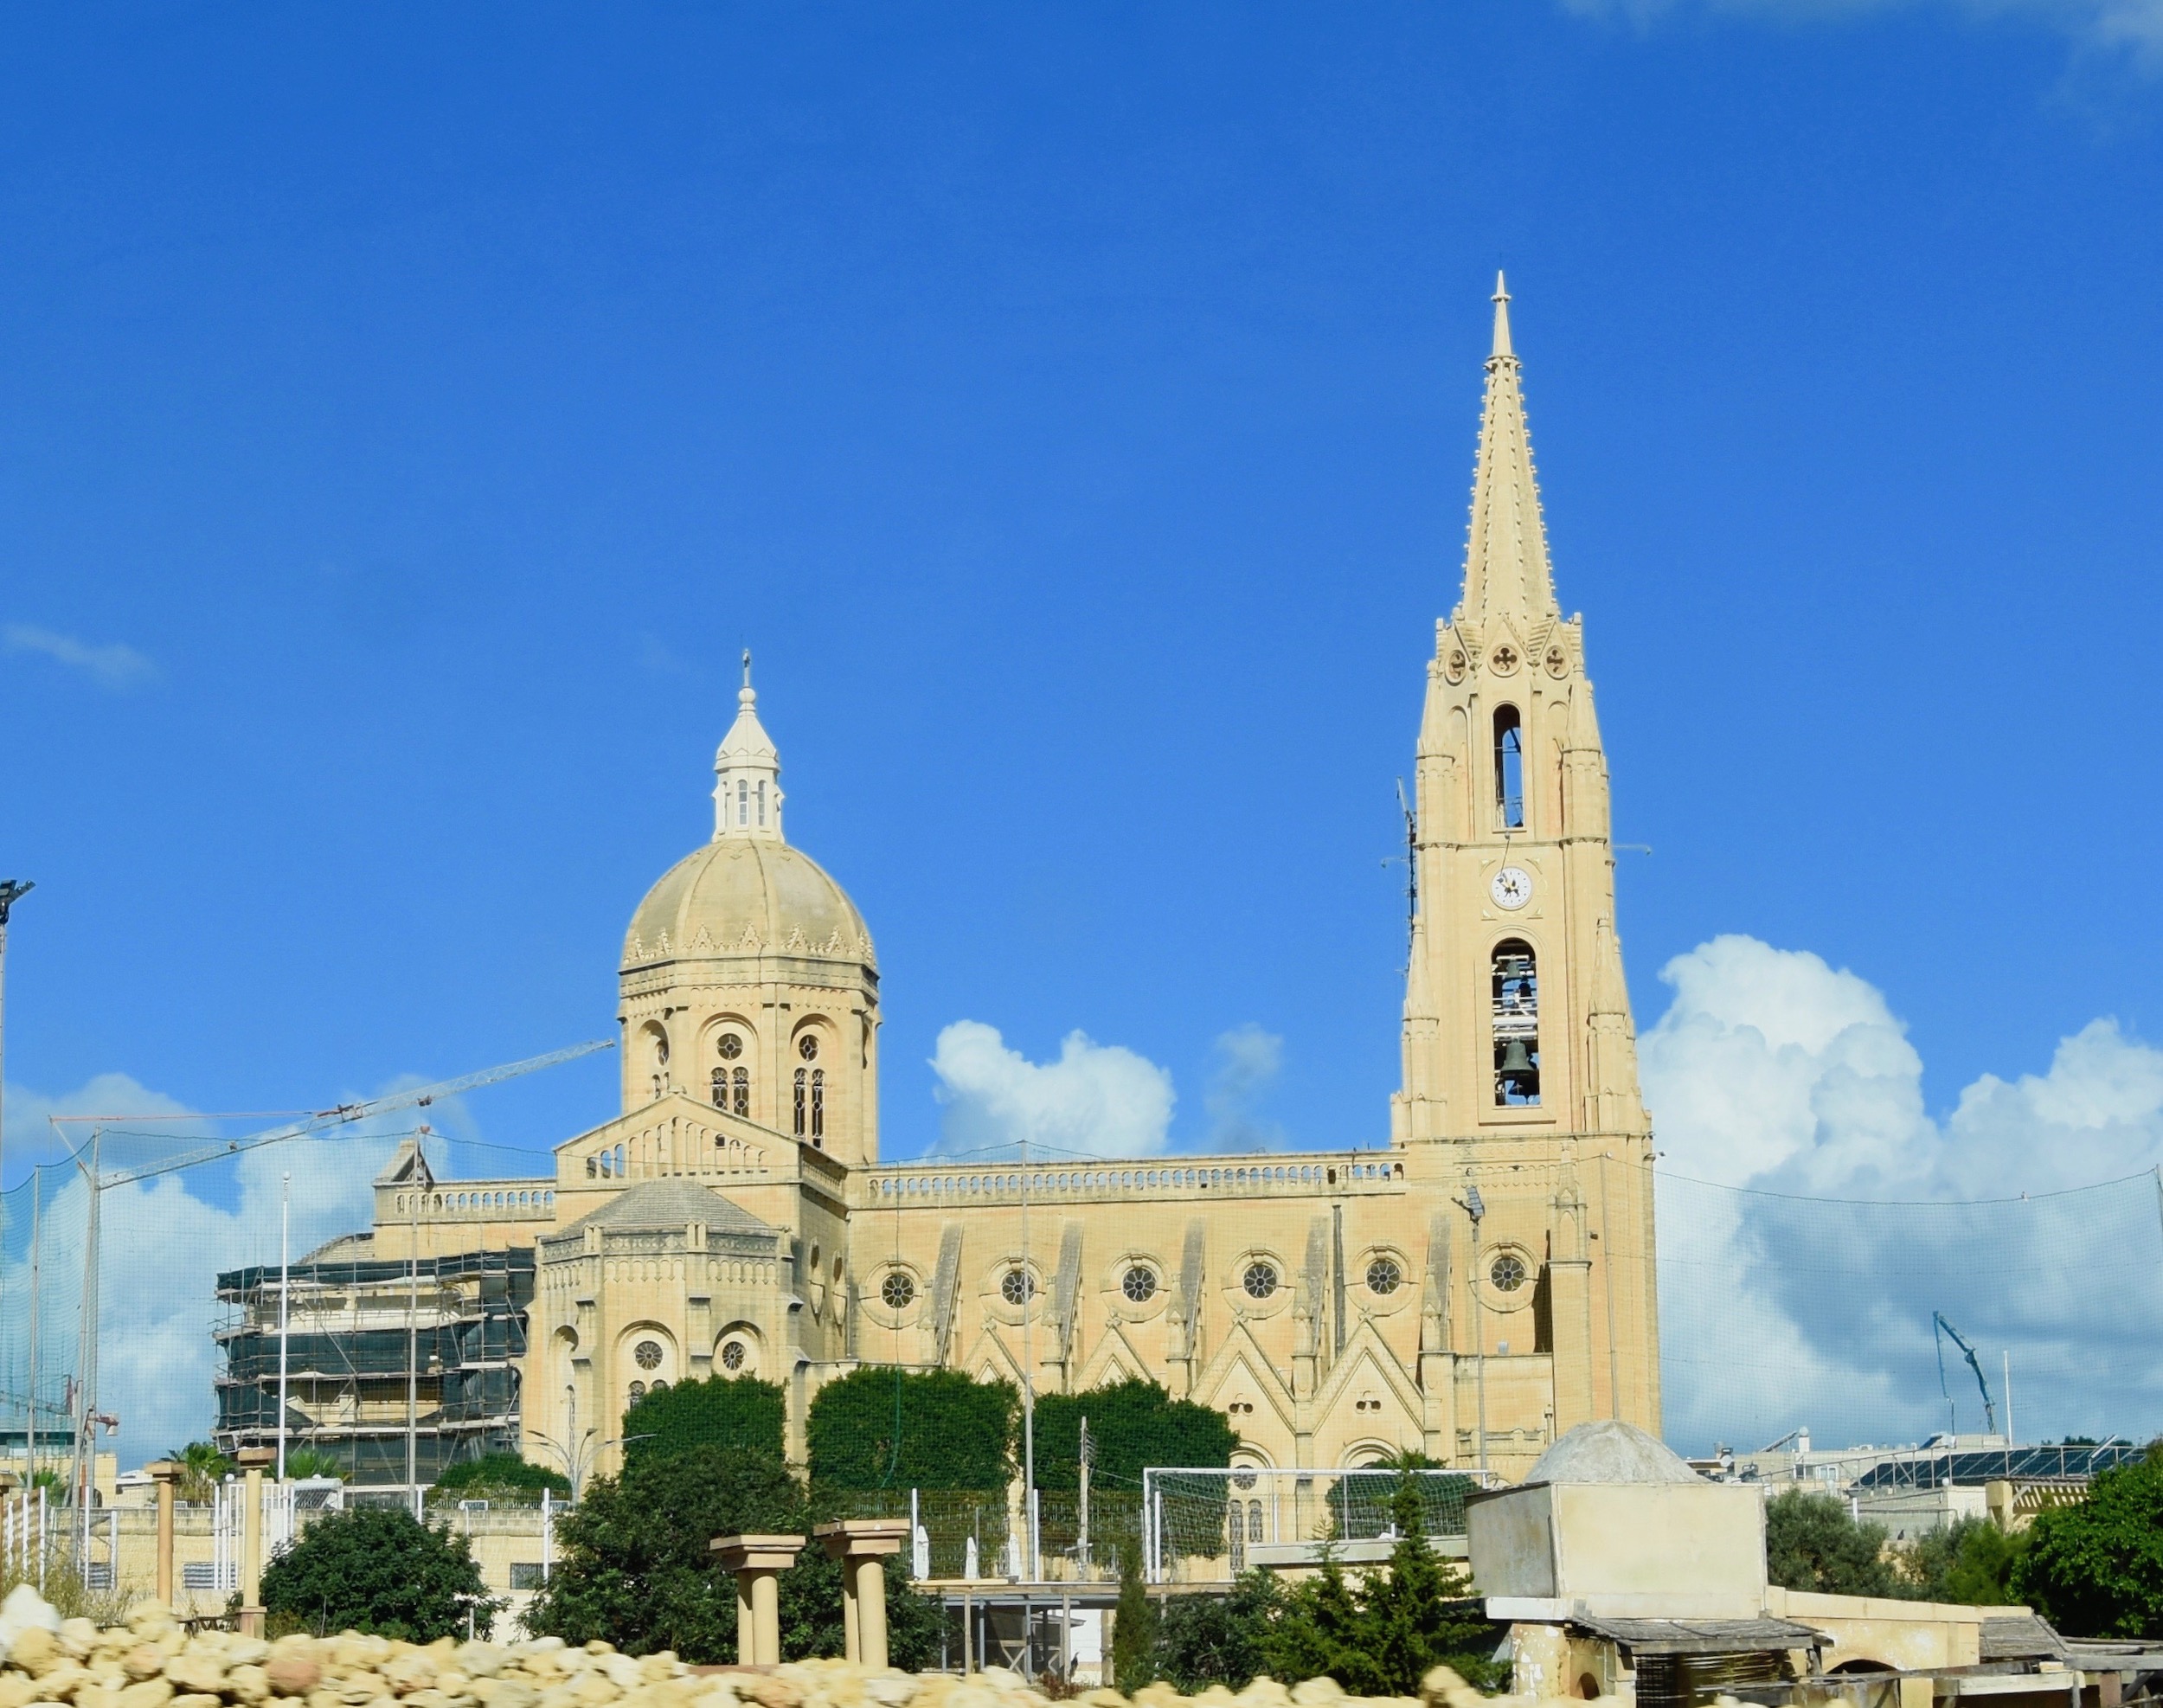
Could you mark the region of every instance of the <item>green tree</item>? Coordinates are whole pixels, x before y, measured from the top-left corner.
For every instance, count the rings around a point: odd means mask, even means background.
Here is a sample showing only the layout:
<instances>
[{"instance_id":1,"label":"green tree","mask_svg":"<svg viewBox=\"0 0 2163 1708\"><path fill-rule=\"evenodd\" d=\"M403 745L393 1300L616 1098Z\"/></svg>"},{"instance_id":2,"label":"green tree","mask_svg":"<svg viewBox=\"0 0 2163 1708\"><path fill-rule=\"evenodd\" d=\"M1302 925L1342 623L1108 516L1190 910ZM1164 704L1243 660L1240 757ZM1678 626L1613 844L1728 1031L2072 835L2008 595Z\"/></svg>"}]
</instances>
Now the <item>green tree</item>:
<instances>
[{"instance_id":1,"label":"green tree","mask_svg":"<svg viewBox=\"0 0 2163 1708\"><path fill-rule=\"evenodd\" d=\"M1160 1617L1157 1605L1150 1600L1143 1576L1138 1548L1129 1547L1121 1550L1120 1563L1120 1592L1115 1611L1112 1661L1114 1686L1130 1695L1155 1679Z\"/></svg>"},{"instance_id":2,"label":"green tree","mask_svg":"<svg viewBox=\"0 0 2163 1708\"><path fill-rule=\"evenodd\" d=\"M784 1396L780 1385L747 1376L689 1380L649 1392L626 1409L622 1429L627 1460L671 1453L697 1444L742 1448L763 1452L778 1460L784 1456Z\"/></svg>"},{"instance_id":3,"label":"green tree","mask_svg":"<svg viewBox=\"0 0 2163 1708\"><path fill-rule=\"evenodd\" d=\"M562 1497L569 1494L569 1481L562 1473L509 1452L496 1452L447 1467L434 1483L432 1494L444 1499L486 1499L510 1504L538 1504L544 1489Z\"/></svg>"},{"instance_id":4,"label":"green tree","mask_svg":"<svg viewBox=\"0 0 2163 1708\"><path fill-rule=\"evenodd\" d=\"M1222 1413L1189 1401L1173 1399L1160 1384L1133 1377L1080 1394L1043 1394L1035 1403L1035 1457L1038 1487L1066 1492L1077 1488L1080 1424L1086 1416L1094 1450L1093 1485L1138 1489L1146 1467L1228 1467L1240 1438Z\"/></svg>"},{"instance_id":5,"label":"green tree","mask_svg":"<svg viewBox=\"0 0 2163 1708\"><path fill-rule=\"evenodd\" d=\"M1008 1382L979 1383L955 1371L910 1372L890 1367L863 1366L821 1389L811 1405L807 1430L812 1484L820 1488L855 1491L914 1487L940 1490L1003 1490L1014 1474L1019 1392Z\"/></svg>"},{"instance_id":6,"label":"green tree","mask_svg":"<svg viewBox=\"0 0 2163 1708\"><path fill-rule=\"evenodd\" d=\"M1188 1695L1196 1694L1215 1683L1238 1690L1267 1669L1263 1649L1284 1602L1279 1582L1270 1572L1256 1569L1241 1576L1225 1596L1185 1595L1171 1599L1162 1612L1155 1659L1158 1673Z\"/></svg>"},{"instance_id":7,"label":"green tree","mask_svg":"<svg viewBox=\"0 0 2163 1708\"><path fill-rule=\"evenodd\" d=\"M402 1508L363 1507L323 1514L264 1571L260 1589L266 1611L290 1625L322 1635L350 1629L422 1644L451 1636L487 1635L500 1604L489 1597L466 1538L422 1524Z\"/></svg>"},{"instance_id":8,"label":"green tree","mask_svg":"<svg viewBox=\"0 0 2163 1708\"><path fill-rule=\"evenodd\" d=\"M291 1479L328 1478L343 1479L347 1474L345 1466L332 1454L312 1447L288 1448L285 1461L285 1474Z\"/></svg>"},{"instance_id":9,"label":"green tree","mask_svg":"<svg viewBox=\"0 0 2163 1708\"><path fill-rule=\"evenodd\" d=\"M1881 1525L1858 1523L1845 1503L1828 1494L1790 1487L1768 1502L1766 1512L1766 1551L1768 1577L1773 1583L1789 1589L1852 1596L1898 1596L1903 1584L1884 1557L1887 1534Z\"/></svg>"},{"instance_id":10,"label":"green tree","mask_svg":"<svg viewBox=\"0 0 2163 1708\"><path fill-rule=\"evenodd\" d=\"M2163 1635L2163 1443L2152 1444L2146 1456L2096 1474L2083 1500L2046 1510L2036 1516L2010 1574L2010 1589L2019 1600L2034 1606L2064 1634L2086 1638L2145 1638Z\"/></svg>"},{"instance_id":11,"label":"green tree","mask_svg":"<svg viewBox=\"0 0 2163 1708\"><path fill-rule=\"evenodd\" d=\"M721 1665L735 1659L735 1592L710 1553L713 1538L730 1533L810 1534L820 1508L777 1456L739 1448L698 1445L627 1463L619 1477L596 1479L557 1527L562 1557L525 1616L527 1628L579 1644L600 1638L632 1654L672 1649L689 1663ZM779 1582L783 1653L789 1659L843 1652L844 1630L840 1569L812 1541ZM910 1587L896 1557L888 1563L889 1653L897 1666L921 1667L936 1657L940 1628L938 1605Z\"/></svg>"},{"instance_id":12,"label":"green tree","mask_svg":"<svg viewBox=\"0 0 2163 1708\"><path fill-rule=\"evenodd\" d=\"M2006 1605L2013 1601L2010 1583L2012 1569L2022 1549L2024 1538L2008 1535L1986 1519L1967 1518L1921 1538L1901 1563L1903 1576L1918 1600L1974 1606Z\"/></svg>"},{"instance_id":13,"label":"green tree","mask_svg":"<svg viewBox=\"0 0 2163 1708\"><path fill-rule=\"evenodd\" d=\"M1271 1673L1278 1678L1332 1677L1351 1695L1414 1696L1428 1670L1446 1664L1474 1685L1498 1684L1501 1669L1492 1657L1499 1639L1461 1570L1435 1555L1428 1539L1419 1491L1413 1476L1402 1476L1393 1496L1392 1514L1397 1538L1387 1569L1365 1572L1355 1591L1330 1550L1317 1576L1291 1590L1261 1646Z\"/></svg>"}]
</instances>

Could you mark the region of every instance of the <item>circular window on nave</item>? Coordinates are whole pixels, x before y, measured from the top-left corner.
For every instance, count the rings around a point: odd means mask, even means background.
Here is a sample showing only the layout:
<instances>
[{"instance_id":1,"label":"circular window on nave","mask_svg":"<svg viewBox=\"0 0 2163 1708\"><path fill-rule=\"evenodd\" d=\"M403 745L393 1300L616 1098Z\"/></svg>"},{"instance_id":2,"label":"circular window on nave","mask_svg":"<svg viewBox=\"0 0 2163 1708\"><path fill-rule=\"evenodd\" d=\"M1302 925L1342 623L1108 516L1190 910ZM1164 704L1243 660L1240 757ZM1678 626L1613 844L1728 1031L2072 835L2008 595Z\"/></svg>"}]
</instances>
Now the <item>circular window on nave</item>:
<instances>
[{"instance_id":1,"label":"circular window on nave","mask_svg":"<svg viewBox=\"0 0 2163 1708\"><path fill-rule=\"evenodd\" d=\"M1153 1271L1145 1266L1138 1264L1131 1267L1125 1272L1121 1281L1121 1290L1126 1300L1138 1304L1146 1303L1153 1297L1158 1288L1158 1280Z\"/></svg>"},{"instance_id":2,"label":"circular window on nave","mask_svg":"<svg viewBox=\"0 0 2163 1708\"><path fill-rule=\"evenodd\" d=\"M880 1294L882 1300L889 1309L899 1311L908 1308L915 1300L916 1290L915 1281L908 1273L897 1270L888 1273L881 1283Z\"/></svg>"},{"instance_id":3,"label":"circular window on nave","mask_svg":"<svg viewBox=\"0 0 2163 1708\"><path fill-rule=\"evenodd\" d=\"M1489 1280L1497 1291L1506 1294L1514 1293L1523 1287L1529 1273L1524 1260L1513 1253L1505 1252L1496 1256L1490 1266Z\"/></svg>"},{"instance_id":4,"label":"circular window on nave","mask_svg":"<svg viewBox=\"0 0 2163 1708\"><path fill-rule=\"evenodd\" d=\"M721 1352L720 1360L724 1368L731 1371L741 1371L747 1361L747 1350L742 1342L733 1340L724 1345Z\"/></svg>"},{"instance_id":5,"label":"circular window on nave","mask_svg":"<svg viewBox=\"0 0 2163 1708\"><path fill-rule=\"evenodd\" d=\"M743 1045L740 1037L733 1033L724 1033L719 1038L716 1048L718 1055L725 1061L734 1061L742 1054Z\"/></svg>"},{"instance_id":6,"label":"circular window on nave","mask_svg":"<svg viewBox=\"0 0 2163 1708\"><path fill-rule=\"evenodd\" d=\"M1016 1268L1006 1272L1000 1283L1001 1296L1009 1306L1021 1307L1033 1298L1033 1280L1025 1269Z\"/></svg>"},{"instance_id":7,"label":"circular window on nave","mask_svg":"<svg viewBox=\"0 0 2163 1708\"><path fill-rule=\"evenodd\" d=\"M1384 1297L1393 1294L1402 1286L1402 1277L1401 1268L1394 1259L1384 1256L1376 1258L1369 1263L1366 1273L1366 1285L1371 1294Z\"/></svg>"},{"instance_id":8,"label":"circular window on nave","mask_svg":"<svg viewBox=\"0 0 2163 1708\"><path fill-rule=\"evenodd\" d=\"M640 1369L650 1371L658 1369L663 1362L664 1352L659 1343L651 1339L644 1339L636 1344L633 1354L635 1361Z\"/></svg>"},{"instance_id":9,"label":"circular window on nave","mask_svg":"<svg viewBox=\"0 0 2163 1708\"><path fill-rule=\"evenodd\" d=\"M1242 1288L1248 1295L1258 1300L1268 1299L1277 1291L1279 1285L1278 1270L1268 1262L1256 1261L1247 1266L1242 1277Z\"/></svg>"}]
</instances>

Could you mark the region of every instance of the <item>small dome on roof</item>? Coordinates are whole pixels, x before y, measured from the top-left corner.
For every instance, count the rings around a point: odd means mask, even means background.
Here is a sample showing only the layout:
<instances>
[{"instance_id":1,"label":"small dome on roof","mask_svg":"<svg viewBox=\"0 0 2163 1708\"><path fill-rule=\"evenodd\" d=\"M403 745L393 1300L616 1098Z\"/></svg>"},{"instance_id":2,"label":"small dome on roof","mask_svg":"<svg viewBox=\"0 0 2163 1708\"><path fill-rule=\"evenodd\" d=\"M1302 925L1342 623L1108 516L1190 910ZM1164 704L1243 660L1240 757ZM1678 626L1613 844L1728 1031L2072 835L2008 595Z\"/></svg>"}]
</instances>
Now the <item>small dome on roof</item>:
<instances>
[{"instance_id":1,"label":"small dome on roof","mask_svg":"<svg viewBox=\"0 0 2163 1708\"><path fill-rule=\"evenodd\" d=\"M1565 1434L1543 1454L1525 1479L1528 1483L1569 1484L1689 1484L1703 1480L1683 1459L1647 1431L1618 1420L1603 1420L1579 1425Z\"/></svg>"}]
</instances>

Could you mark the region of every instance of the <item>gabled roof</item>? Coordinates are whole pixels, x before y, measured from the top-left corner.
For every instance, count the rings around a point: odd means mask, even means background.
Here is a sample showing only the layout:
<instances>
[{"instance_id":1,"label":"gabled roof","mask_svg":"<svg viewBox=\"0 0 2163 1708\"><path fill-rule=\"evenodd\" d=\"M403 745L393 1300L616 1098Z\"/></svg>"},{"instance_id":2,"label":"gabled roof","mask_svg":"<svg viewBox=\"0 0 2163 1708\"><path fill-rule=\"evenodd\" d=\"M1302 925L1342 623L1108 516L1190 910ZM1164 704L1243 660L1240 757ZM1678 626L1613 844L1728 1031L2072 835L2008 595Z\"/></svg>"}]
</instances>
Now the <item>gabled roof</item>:
<instances>
[{"instance_id":1,"label":"gabled roof","mask_svg":"<svg viewBox=\"0 0 2163 1708\"><path fill-rule=\"evenodd\" d=\"M719 1193L686 1179L666 1178L639 1183L617 1192L609 1202L549 1237L556 1240L593 1227L619 1232L678 1230L696 1222L716 1231L779 1237L780 1230L758 1219Z\"/></svg>"}]
</instances>

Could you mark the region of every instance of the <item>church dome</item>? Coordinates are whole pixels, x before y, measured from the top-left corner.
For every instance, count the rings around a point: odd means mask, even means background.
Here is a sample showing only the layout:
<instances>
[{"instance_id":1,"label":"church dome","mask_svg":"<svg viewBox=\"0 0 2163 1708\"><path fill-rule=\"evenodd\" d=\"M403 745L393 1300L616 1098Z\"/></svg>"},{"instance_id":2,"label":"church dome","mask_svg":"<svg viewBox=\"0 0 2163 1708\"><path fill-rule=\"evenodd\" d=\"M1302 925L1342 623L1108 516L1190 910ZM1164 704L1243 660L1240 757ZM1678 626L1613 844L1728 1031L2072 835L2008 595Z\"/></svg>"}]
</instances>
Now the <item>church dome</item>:
<instances>
[{"instance_id":1,"label":"church dome","mask_svg":"<svg viewBox=\"0 0 2163 1708\"><path fill-rule=\"evenodd\" d=\"M873 963L872 945L860 914L842 888L812 858L776 838L721 836L678 862L653 885L636 910L626 939L625 966L664 960L763 954Z\"/></svg>"},{"instance_id":2,"label":"church dome","mask_svg":"<svg viewBox=\"0 0 2163 1708\"><path fill-rule=\"evenodd\" d=\"M650 889L634 915L625 943L624 967L664 960L758 954L786 955L873 965L872 946L861 916L844 890L815 861L786 844L781 827L783 798L778 753L758 717L747 651L737 717L716 753L715 833L709 844L677 863Z\"/></svg>"}]
</instances>

